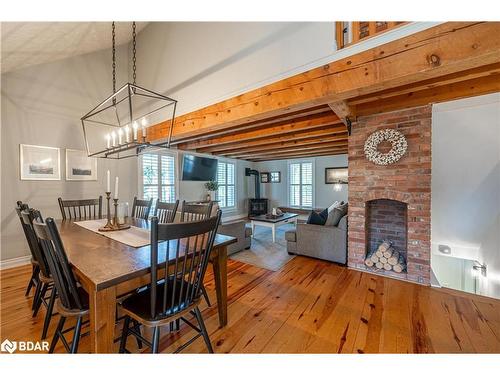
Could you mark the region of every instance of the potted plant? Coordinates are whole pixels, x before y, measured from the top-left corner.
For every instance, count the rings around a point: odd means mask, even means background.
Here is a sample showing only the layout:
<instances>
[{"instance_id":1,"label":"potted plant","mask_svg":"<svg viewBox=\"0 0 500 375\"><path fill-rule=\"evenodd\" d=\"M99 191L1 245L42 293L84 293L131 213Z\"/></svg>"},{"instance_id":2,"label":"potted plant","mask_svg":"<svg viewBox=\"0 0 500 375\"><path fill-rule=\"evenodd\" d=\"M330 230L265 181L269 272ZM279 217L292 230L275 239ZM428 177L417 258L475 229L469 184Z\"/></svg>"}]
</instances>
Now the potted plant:
<instances>
[{"instance_id":1,"label":"potted plant","mask_svg":"<svg viewBox=\"0 0 500 375\"><path fill-rule=\"evenodd\" d=\"M212 199L212 192L217 191L219 187L219 185L217 181L212 180L205 183L205 185L204 185L208 192L207 195L207 201L211 201Z\"/></svg>"}]
</instances>

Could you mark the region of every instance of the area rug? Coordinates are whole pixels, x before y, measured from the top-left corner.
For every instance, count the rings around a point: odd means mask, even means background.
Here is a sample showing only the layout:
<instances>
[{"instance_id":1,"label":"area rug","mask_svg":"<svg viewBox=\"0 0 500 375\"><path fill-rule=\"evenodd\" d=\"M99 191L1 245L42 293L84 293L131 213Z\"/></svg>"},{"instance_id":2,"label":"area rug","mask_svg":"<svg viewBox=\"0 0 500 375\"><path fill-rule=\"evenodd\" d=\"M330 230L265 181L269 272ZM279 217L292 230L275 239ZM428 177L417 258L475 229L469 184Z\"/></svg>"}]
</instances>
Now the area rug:
<instances>
[{"instance_id":1,"label":"area rug","mask_svg":"<svg viewBox=\"0 0 500 375\"><path fill-rule=\"evenodd\" d=\"M285 232L294 228L294 224L286 224L276 229L276 242L272 243L272 233L270 228L260 227L255 227L255 232L252 241L250 249L241 251L230 256L231 259L273 271L278 271L289 261L295 257L287 254L286 247Z\"/></svg>"}]
</instances>

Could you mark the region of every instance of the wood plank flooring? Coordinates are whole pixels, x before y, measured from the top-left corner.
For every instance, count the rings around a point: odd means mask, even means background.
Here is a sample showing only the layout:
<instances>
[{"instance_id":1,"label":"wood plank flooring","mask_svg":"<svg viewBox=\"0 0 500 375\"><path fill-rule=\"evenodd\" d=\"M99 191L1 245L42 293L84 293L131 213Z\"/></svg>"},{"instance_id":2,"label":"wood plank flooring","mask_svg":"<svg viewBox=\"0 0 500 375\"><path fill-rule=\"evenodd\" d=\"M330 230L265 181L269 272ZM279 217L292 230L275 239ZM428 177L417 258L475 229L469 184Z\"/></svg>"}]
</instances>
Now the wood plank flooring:
<instances>
[{"instance_id":1,"label":"wood plank flooring","mask_svg":"<svg viewBox=\"0 0 500 375\"><path fill-rule=\"evenodd\" d=\"M218 328L216 308L203 305L203 314L216 353L486 353L500 353L500 300L443 289L430 288L347 269L331 263L297 256L276 273L234 261L229 262L228 271L229 325L222 329ZM36 319L31 317L31 297L24 297L24 292L30 273L30 266L0 271L1 293L0 338L15 340L39 340L45 312L43 308ZM184 323L178 333L163 332L160 348L164 352L170 352L192 337L195 333ZM203 340L199 339L184 351L190 353L207 352ZM207 273L206 286L212 301L216 300L212 274ZM79 352L90 351L88 337L82 337ZM131 351L138 351L131 337L127 344ZM58 319L55 315L50 330L52 334ZM120 333L120 323L116 330L116 338ZM63 352L60 344L56 351Z\"/></svg>"}]
</instances>

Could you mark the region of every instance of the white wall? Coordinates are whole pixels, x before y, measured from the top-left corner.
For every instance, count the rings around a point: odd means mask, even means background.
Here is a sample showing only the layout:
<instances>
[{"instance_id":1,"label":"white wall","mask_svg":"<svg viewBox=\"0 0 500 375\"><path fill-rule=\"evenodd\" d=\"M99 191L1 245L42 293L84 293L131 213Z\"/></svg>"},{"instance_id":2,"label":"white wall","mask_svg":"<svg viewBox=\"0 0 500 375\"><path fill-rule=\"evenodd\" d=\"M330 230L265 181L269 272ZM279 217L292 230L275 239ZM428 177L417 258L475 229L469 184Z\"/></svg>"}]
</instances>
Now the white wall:
<instances>
[{"instance_id":1,"label":"white wall","mask_svg":"<svg viewBox=\"0 0 500 375\"><path fill-rule=\"evenodd\" d=\"M452 256L468 259L476 259L486 264L488 269L487 280L482 281L479 293L500 298L500 118L500 93L499 93L433 105L432 131L432 250L435 254L440 243L451 247ZM432 266L439 280L439 264L433 262Z\"/></svg>"},{"instance_id":2,"label":"white wall","mask_svg":"<svg viewBox=\"0 0 500 375\"><path fill-rule=\"evenodd\" d=\"M30 254L14 208L16 201L20 200L41 211L44 217L60 218L57 198L75 199L96 197L105 191L105 171L109 169L121 179L121 196L123 200L131 202L137 191L137 176L136 159L114 161L98 159L98 180L85 182L65 181L65 148L84 150L83 133L81 127L80 118L111 92L110 51L104 51L31 67L2 75L1 100L1 184L2 188L1 201L1 261ZM57 147L61 148L61 168L62 172L60 181L21 181L19 175L19 147L20 143ZM117 84L124 84L127 79L126 65L119 65ZM126 47L118 49L118 60L126 61L128 52Z\"/></svg>"},{"instance_id":3,"label":"white wall","mask_svg":"<svg viewBox=\"0 0 500 375\"><path fill-rule=\"evenodd\" d=\"M331 205L335 200L348 202L348 185L342 185L342 189L338 192L333 190L333 185L329 184L325 184L325 168L330 167L347 167L347 155L336 155L334 156L329 156L310 158L306 160L313 160L314 166L314 202L313 204L315 208L325 208ZM254 163L254 167L260 172L264 172L281 171L281 183L271 183L261 184L262 196L269 199L271 207L288 206L288 166L289 160L277 160L273 161L267 161Z\"/></svg>"}]
</instances>

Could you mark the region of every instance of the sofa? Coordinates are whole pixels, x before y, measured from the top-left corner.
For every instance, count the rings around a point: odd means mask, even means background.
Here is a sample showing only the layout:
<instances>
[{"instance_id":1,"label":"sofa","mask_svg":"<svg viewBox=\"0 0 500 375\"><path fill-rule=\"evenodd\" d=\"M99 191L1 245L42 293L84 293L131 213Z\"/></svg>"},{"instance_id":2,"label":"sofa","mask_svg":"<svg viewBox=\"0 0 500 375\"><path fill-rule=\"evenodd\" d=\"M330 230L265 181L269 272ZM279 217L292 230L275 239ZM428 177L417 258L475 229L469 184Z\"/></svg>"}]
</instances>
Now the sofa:
<instances>
[{"instance_id":1,"label":"sofa","mask_svg":"<svg viewBox=\"0 0 500 375\"><path fill-rule=\"evenodd\" d=\"M249 249L251 245L251 241L252 229L246 226L246 222L243 220L236 220L238 221L224 222L220 223L217 233L230 236L237 238L237 242L228 246L228 256L244 249Z\"/></svg>"},{"instance_id":2,"label":"sofa","mask_svg":"<svg viewBox=\"0 0 500 375\"><path fill-rule=\"evenodd\" d=\"M330 261L342 264L347 264L347 215L344 215L337 226L317 225L302 223L297 224L296 229L285 232L285 238L287 242L287 250L289 254L302 255Z\"/></svg>"}]
</instances>

